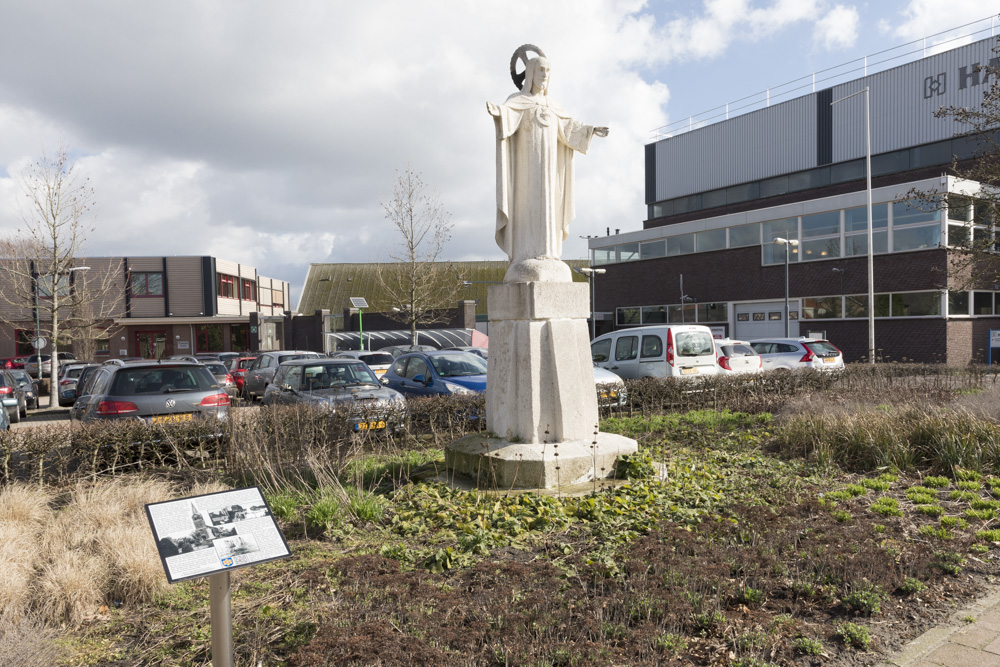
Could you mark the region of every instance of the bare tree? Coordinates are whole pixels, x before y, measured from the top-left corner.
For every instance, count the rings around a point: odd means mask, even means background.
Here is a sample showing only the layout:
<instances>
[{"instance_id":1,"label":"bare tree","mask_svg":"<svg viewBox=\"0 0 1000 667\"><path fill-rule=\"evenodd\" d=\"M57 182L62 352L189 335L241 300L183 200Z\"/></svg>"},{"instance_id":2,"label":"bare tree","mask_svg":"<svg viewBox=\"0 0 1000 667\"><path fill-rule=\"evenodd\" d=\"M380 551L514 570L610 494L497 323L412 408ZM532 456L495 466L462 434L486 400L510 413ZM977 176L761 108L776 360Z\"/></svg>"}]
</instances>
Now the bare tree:
<instances>
[{"instance_id":1,"label":"bare tree","mask_svg":"<svg viewBox=\"0 0 1000 667\"><path fill-rule=\"evenodd\" d=\"M417 326L446 322L450 319L449 309L454 307L463 287L461 275L451 264L440 262L439 258L450 236L452 225L449 215L434 194L430 193L418 173L408 166L402 173L398 172L391 201L382 203L387 219L391 221L402 238L396 250L389 255L395 264L379 264L376 269L376 278L381 289L391 304L391 311L385 315L410 327L412 345L417 343Z\"/></svg>"},{"instance_id":2,"label":"bare tree","mask_svg":"<svg viewBox=\"0 0 1000 667\"><path fill-rule=\"evenodd\" d=\"M58 385L58 353L60 346L72 345L73 341L94 338L98 330L107 330L123 299L126 279L120 264L106 259L95 260L90 267L82 252L87 235L93 229L90 215L95 193L87 178L78 178L65 146L52 155L46 154L20 174L18 182L24 196L24 204L19 212L22 224L14 236L0 240L0 254L4 288L0 293L0 319L15 328L29 328L48 341L52 360L49 385L53 395Z\"/></svg>"},{"instance_id":3,"label":"bare tree","mask_svg":"<svg viewBox=\"0 0 1000 667\"><path fill-rule=\"evenodd\" d=\"M1000 86L1000 58L993 58L988 65L980 66L976 75L992 82L985 90L981 105L976 108L945 106L935 111L935 118L951 118L959 128L957 134L971 144L976 158L964 164L956 157L953 161L952 172L960 178L970 181L964 188L961 184L956 192L942 192L936 189L926 191L913 189L906 196L913 206L926 210L948 209L948 219L967 223L965 230L950 224L948 244L954 249L949 255L947 271L951 288L961 290L1000 283L1000 201ZM1000 54L1000 47L993 50Z\"/></svg>"}]
</instances>

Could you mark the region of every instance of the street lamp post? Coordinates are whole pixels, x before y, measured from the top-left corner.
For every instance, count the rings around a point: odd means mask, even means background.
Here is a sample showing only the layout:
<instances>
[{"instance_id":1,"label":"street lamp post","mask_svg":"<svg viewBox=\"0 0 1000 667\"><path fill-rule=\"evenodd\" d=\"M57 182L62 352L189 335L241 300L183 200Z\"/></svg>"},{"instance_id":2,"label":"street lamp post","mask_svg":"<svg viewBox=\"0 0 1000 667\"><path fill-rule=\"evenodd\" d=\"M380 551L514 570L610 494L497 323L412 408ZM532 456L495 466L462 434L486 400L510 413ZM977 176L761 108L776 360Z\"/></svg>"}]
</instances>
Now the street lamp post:
<instances>
[{"instance_id":1,"label":"street lamp post","mask_svg":"<svg viewBox=\"0 0 1000 667\"><path fill-rule=\"evenodd\" d=\"M865 105L865 129L866 163L867 223L867 259L868 281L868 336L869 340L868 351L869 363L875 364L874 304L873 243L872 185L871 180L871 139L870 116L870 89L867 85L864 89L852 94L831 102L831 106L864 93Z\"/></svg>"},{"instance_id":2,"label":"street lamp post","mask_svg":"<svg viewBox=\"0 0 1000 667\"><path fill-rule=\"evenodd\" d=\"M604 274L607 269L599 269L584 267L575 269L577 272L587 276L590 290L591 302L591 341L596 337L595 295L594 280L594 274Z\"/></svg>"},{"instance_id":3,"label":"street lamp post","mask_svg":"<svg viewBox=\"0 0 1000 667\"><path fill-rule=\"evenodd\" d=\"M785 257L784 261L785 267L785 309L784 313L785 335L786 338L790 337L789 328L789 246L798 246L799 241L795 239L788 239L777 237L773 239L775 243L783 245L785 249Z\"/></svg>"}]
</instances>

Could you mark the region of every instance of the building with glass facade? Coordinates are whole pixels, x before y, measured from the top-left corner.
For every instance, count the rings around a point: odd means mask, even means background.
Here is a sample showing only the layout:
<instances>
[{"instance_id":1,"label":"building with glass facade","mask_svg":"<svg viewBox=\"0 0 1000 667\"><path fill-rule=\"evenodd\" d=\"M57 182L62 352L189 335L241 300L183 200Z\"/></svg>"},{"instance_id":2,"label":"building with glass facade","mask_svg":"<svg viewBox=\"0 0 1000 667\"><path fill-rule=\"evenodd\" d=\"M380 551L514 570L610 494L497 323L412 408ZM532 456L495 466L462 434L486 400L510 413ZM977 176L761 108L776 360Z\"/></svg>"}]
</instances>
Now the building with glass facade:
<instances>
[{"instance_id":1,"label":"building with glass facade","mask_svg":"<svg viewBox=\"0 0 1000 667\"><path fill-rule=\"evenodd\" d=\"M868 218L865 155L864 96L838 101L868 87L871 98L872 238L876 355L884 359L964 363L987 360L990 329L1000 329L1000 283L970 282L968 274L957 270L953 258L974 239L978 241L994 236L994 220L980 198L982 185L954 177L953 162L967 166L984 147L979 139L954 136L955 122L933 115L943 105L978 107L989 83L978 66L999 64L992 52L996 40L988 39L646 145L647 218L641 230L591 239L591 261L606 271L595 279L595 315L600 330L670 322L696 322L711 325L718 334L743 339L784 336L787 261L788 327L791 336L814 334L825 336L844 351L846 360L860 360L868 353ZM914 191L950 193L950 206L914 200Z\"/></svg>"}]
</instances>

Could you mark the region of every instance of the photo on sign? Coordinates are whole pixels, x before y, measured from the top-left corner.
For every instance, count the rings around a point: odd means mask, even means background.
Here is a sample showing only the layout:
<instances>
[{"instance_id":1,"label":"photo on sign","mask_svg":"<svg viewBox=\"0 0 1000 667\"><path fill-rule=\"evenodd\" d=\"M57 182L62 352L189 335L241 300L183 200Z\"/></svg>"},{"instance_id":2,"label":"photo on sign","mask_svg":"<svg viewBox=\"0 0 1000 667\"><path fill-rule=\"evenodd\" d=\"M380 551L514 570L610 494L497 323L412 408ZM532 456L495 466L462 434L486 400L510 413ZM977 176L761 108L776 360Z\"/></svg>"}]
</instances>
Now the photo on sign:
<instances>
[{"instance_id":1,"label":"photo on sign","mask_svg":"<svg viewBox=\"0 0 1000 667\"><path fill-rule=\"evenodd\" d=\"M213 547L216 539L236 536L236 526L219 527L203 525L191 531L180 532L165 536L159 540L157 547L161 557L166 558Z\"/></svg>"},{"instance_id":2,"label":"photo on sign","mask_svg":"<svg viewBox=\"0 0 1000 667\"><path fill-rule=\"evenodd\" d=\"M219 510L209 512L209 517L213 525L218 525L251 519L260 518L270 516L270 513L266 505L256 505L245 508L238 504L234 504Z\"/></svg>"},{"instance_id":3,"label":"photo on sign","mask_svg":"<svg viewBox=\"0 0 1000 667\"><path fill-rule=\"evenodd\" d=\"M237 535L215 540L214 545L220 559L250 553L257 552L261 549L253 535Z\"/></svg>"}]
</instances>

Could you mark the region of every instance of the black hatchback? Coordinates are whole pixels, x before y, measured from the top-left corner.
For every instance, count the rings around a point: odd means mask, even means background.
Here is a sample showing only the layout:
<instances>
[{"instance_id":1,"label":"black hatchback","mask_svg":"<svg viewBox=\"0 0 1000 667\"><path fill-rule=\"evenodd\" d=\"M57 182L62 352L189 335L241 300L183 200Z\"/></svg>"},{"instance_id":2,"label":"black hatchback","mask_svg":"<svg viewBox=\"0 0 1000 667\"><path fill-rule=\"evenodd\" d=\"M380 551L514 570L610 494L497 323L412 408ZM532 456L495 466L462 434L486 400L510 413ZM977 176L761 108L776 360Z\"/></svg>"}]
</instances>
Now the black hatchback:
<instances>
[{"instance_id":1,"label":"black hatchback","mask_svg":"<svg viewBox=\"0 0 1000 667\"><path fill-rule=\"evenodd\" d=\"M228 418L230 399L209 370L199 363L167 360L106 363L99 368L71 409L70 417L84 422L98 420L136 418L152 423L183 422L204 419L224 420Z\"/></svg>"}]
</instances>

